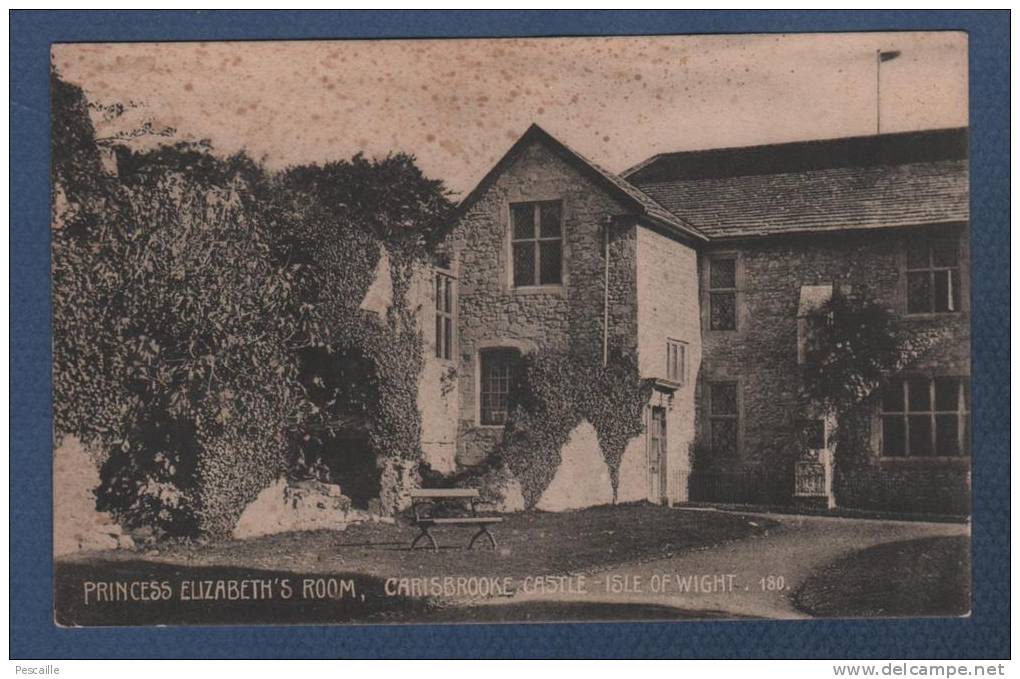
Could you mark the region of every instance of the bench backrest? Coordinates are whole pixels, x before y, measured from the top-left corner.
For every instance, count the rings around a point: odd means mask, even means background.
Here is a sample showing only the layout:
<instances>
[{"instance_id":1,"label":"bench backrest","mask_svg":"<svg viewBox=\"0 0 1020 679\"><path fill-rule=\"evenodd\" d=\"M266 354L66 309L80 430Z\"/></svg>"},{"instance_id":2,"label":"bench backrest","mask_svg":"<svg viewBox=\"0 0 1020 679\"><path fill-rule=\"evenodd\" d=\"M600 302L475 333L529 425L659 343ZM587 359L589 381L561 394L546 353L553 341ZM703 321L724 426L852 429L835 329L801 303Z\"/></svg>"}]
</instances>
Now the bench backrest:
<instances>
[{"instance_id":1,"label":"bench backrest","mask_svg":"<svg viewBox=\"0 0 1020 679\"><path fill-rule=\"evenodd\" d=\"M432 499L455 498L475 498L479 496L478 490L467 488L464 489L457 488L453 489L419 489L410 491L410 497L413 499Z\"/></svg>"}]
</instances>

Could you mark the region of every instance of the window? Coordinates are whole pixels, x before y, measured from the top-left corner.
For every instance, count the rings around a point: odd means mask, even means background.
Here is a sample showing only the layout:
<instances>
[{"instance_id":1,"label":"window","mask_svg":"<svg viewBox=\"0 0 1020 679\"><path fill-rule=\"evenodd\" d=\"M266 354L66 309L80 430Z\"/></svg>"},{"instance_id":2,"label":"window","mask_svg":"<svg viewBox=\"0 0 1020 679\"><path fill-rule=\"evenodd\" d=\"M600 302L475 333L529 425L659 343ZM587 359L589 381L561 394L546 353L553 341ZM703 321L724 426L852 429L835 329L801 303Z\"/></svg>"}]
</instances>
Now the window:
<instances>
[{"instance_id":1,"label":"window","mask_svg":"<svg viewBox=\"0 0 1020 679\"><path fill-rule=\"evenodd\" d=\"M907 313L944 313L960 311L960 284L959 239L956 234L937 233L914 236L907 241L906 267L907 289Z\"/></svg>"},{"instance_id":2,"label":"window","mask_svg":"<svg viewBox=\"0 0 1020 679\"><path fill-rule=\"evenodd\" d=\"M453 291L454 279L445 273L437 273L435 277L435 354L437 358L449 360L453 358Z\"/></svg>"},{"instance_id":3,"label":"window","mask_svg":"<svg viewBox=\"0 0 1020 679\"><path fill-rule=\"evenodd\" d=\"M480 356L480 423L484 425L501 425L505 423L509 410L511 389L519 368L520 354L516 349L499 348L482 350Z\"/></svg>"},{"instance_id":4,"label":"window","mask_svg":"<svg viewBox=\"0 0 1020 679\"><path fill-rule=\"evenodd\" d=\"M546 285L560 285L562 277L562 248L561 203L557 201L511 204L513 287L520 287Z\"/></svg>"},{"instance_id":5,"label":"window","mask_svg":"<svg viewBox=\"0 0 1020 679\"><path fill-rule=\"evenodd\" d=\"M666 378L681 385L686 384L687 366L687 344L683 342L671 339L667 340L666 355Z\"/></svg>"},{"instance_id":6,"label":"window","mask_svg":"<svg viewBox=\"0 0 1020 679\"><path fill-rule=\"evenodd\" d=\"M708 260L709 266L709 329L714 330L735 330L737 323L737 303L736 258L713 258Z\"/></svg>"},{"instance_id":7,"label":"window","mask_svg":"<svg viewBox=\"0 0 1020 679\"><path fill-rule=\"evenodd\" d=\"M883 390L881 406L882 448L882 457L952 457L969 455L970 443L970 408L969 379L956 377L910 377L891 381Z\"/></svg>"},{"instance_id":8,"label":"window","mask_svg":"<svg viewBox=\"0 0 1020 679\"><path fill-rule=\"evenodd\" d=\"M737 384L733 382L717 382L709 384L709 419L710 439L713 452L718 456L733 457L737 456L738 442L738 407Z\"/></svg>"}]
</instances>

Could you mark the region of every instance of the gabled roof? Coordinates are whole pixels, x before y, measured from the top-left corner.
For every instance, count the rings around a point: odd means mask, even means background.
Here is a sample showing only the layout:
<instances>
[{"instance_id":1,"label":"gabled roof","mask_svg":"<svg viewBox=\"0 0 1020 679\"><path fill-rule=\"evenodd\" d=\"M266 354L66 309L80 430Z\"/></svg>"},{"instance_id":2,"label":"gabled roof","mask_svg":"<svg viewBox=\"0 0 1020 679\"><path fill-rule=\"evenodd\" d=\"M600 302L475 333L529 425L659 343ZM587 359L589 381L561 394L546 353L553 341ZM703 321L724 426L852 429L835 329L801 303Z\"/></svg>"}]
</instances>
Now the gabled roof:
<instances>
[{"instance_id":1,"label":"gabled roof","mask_svg":"<svg viewBox=\"0 0 1020 679\"><path fill-rule=\"evenodd\" d=\"M679 235L702 241L706 240L705 236L683 219L665 208L648 195L627 181L597 165L555 138L536 124L532 124L457 207L454 214L455 220L466 212L528 145L534 142L541 143L570 165L589 178L642 217Z\"/></svg>"},{"instance_id":2,"label":"gabled roof","mask_svg":"<svg viewBox=\"0 0 1020 679\"><path fill-rule=\"evenodd\" d=\"M728 149L660 154L626 172L627 179L675 214L681 214L710 239L761 237L794 233L868 229L969 221L969 174L967 156L967 130L963 128Z\"/></svg>"}]
</instances>

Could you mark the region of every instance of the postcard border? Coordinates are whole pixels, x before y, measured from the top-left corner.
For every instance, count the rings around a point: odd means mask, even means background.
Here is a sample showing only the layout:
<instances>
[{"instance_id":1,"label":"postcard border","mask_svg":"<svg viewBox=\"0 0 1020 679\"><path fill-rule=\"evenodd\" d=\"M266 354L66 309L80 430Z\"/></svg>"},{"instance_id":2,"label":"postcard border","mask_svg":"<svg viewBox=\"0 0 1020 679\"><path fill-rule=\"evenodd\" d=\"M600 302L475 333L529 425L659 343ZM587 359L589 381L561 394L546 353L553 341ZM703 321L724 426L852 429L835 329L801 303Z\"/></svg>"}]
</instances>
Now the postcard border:
<instances>
[{"instance_id":1,"label":"postcard border","mask_svg":"<svg viewBox=\"0 0 1020 679\"><path fill-rule=\"evenodd\" d=\"M785 658L1009 658L1009 518L1010 506L1009 469L1009 12L910 11L606 12L557 11L245 12L13 11L10 15L10 196L10 526L10 653L12 658L494 657ZM357 626L65 629L53 624L51 517L51 489L51 407L49 253L48 70L50 45L55 42L104 41L458 37L961 29L970 35L971 209L974 259L972 320L974 429L973 514L973 613L968 619L557 624L555 630L542 625Z\"/></svg>"}]
</instances>

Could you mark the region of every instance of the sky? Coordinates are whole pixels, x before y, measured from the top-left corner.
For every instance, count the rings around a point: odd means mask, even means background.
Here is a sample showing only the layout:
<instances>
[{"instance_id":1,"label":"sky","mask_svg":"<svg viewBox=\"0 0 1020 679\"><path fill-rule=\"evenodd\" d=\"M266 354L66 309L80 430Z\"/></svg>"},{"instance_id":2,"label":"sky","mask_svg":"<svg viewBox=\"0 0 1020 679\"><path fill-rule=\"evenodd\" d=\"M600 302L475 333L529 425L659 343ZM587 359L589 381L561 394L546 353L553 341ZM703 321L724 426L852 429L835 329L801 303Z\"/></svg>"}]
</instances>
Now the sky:
<instances>
[{"instance_id":1,"label":"sky","mask_svg":"<svg viewBox=\"0 0 1020 679\"><path fill-rule=\"evenodd\" d=\"M113 122L94 114L99 137L145 122L176 128L179 139L207 139L222 154L243 150L273 168L347 158L360 151L374 157L400 151L414 154L427 175L440 178L460 196L469 191L533 121L602 167L619 172L657 153L876 133L876 50L900 50L900 56L881 65L881 132L967 126L967 37L959 32L435 40L62 44L52 46L52 61L63 78L81 86L92 103L133 102L138 106Z\"/></svg>"}]
</instances>

